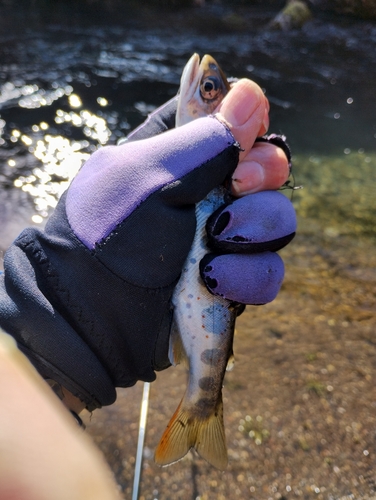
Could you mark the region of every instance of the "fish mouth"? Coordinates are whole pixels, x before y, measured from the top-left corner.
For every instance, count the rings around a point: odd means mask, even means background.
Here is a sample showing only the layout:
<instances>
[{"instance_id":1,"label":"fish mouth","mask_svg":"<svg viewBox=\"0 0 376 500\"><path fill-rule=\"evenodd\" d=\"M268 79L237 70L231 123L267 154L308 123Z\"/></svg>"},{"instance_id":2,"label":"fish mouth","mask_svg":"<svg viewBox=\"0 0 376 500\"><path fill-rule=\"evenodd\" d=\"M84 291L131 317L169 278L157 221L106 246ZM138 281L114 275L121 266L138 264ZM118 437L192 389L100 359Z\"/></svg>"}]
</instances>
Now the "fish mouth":
<instances>
[{"instance_id":1,"label":"fish mouth","mask_svg":"<svg viewBox=\"0 0 376 500\"><path fill-rule=\"evenodd\" d=\"M201 61L199 55L196 53L191 56L182 73L177 111L176 125L179 126L192 120L200 116L205 116L211 114L230 89L230 84L215 59L209 54L204 55Z\"/></svg>"},{"instance_id":2,"label":"fish mouth","mask_svg":"<svg viewBox=\"0 0 376 500\"><path fill-rule=\"evenodd\" d=\"M195 93L202 76L204 72L200 68L200 56L195 52L189 60L185 67L181 77L179 93L179 100L180 102L183 98L185 102L184 104L192 99Z\"/></svg>"}]
</instances>

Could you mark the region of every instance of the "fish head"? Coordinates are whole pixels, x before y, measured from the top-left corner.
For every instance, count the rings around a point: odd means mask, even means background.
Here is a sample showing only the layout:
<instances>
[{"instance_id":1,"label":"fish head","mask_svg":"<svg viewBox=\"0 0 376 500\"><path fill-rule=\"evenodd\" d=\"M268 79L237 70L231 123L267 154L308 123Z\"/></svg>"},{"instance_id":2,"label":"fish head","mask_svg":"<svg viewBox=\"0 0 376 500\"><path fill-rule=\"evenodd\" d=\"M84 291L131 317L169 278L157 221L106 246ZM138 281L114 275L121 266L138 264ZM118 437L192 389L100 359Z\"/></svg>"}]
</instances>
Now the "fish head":
<instances>
[{"instance_id":1,"label":"fish head","mask_svg":"<svg viewBox=\"0 0 376 500\"><path fill-rule=\"evenodd\" d=\"M205 54L201 61L199 55L195 53L189 60L184 69L182 74L176 116L176 126L181 126L197 118L212 114L216 108L230 90L230 86L225 75L216 61L211 55Z\"/></svg>"}]
</instances>

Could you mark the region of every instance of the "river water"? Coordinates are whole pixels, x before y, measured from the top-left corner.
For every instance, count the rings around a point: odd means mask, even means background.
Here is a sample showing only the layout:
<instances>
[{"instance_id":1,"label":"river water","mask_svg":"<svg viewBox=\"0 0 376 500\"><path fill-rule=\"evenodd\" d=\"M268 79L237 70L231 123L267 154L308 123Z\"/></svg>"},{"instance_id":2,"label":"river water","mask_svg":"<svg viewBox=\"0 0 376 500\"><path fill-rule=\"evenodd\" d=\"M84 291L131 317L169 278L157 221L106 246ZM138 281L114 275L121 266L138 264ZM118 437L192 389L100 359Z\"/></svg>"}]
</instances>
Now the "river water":
<instances>
[{"instance_id":1,"label":"river water","mask_svg":"<svg viewBox=\"0 0 376 500\"><path fill-rule=\"evenodd\" d=\"M87 156L100 145L113 143L142 121L150 111L176 93L182 68L193 52L210 53L216 57L229 76L252 78L263 87L271 103L271 131L286 134L296 156L294 172L296 184L304 184L308 199L304 198L304 211L325 211L325 199L330 196L330 226L334 232L351 232L355 223L357 231L371 233L374 211L373 196L367 194L374 178L374 154L376 147L376 114L374 93L376 77L376 27L369 23L344 19L315 19L300 30L284 33L267 30L265 26L271 13L260 8L243 12L248 29L237 32L229 30L203 29L203 21L219 15L214 11L193 11L163 20L154 17L153 28L144 26L148 23L116 22L116 15L106 19L106 24L91 26L83 15L71 25L68 11L59 25L55 15L47 22L29 15L20 16L11 11L3 16L0 37L0 182L1 190L0 213L0 246L5 248L16 235L23 224L42 223L59 195ZM200 29L188 28L184 17L196 16L193 21ZM357 214L347 213L354 202L357 207ZM366 227L362 227L364 215Z\"/></svg>"},{"instance_id":2,"label":"river water","mask_svg":"<svg viewBox=\"0 0 376 500\"><path fill-rule=\"evenodd\" d=\"M104 144L113 144L141 122L149 112L176 94L182 69L192 52L213 54L228 75L252 78L264 89L271 103L271 131L286 134L293 151L294 183L304 188L290 193L298 214L298 236L284 253L287 277L278 303L267 308L269 320L256 315L264 325L278 317L268 330L277 346L288 341L292 324L311 343L315 332L318 339L345 332L348 343L337 366L335 360L341 348L332 339L337 351L331 355L329 346L301 345L306 358L296 378L307 369L315 372L314 360L320 359L320 352L331 358L331 363L317 367L317 378L324 377L336 366L342 374L353 373L354 355L365 374L358 389L357 404L363 399L366 415L375 414L375 398L371 395L376 365L375 323L376 293L375 185L376 177L376 24L346 18L316 17L301 29L285 33L268 30L265 25L274 13L259 7L241 10L242 29L233 30L222 20L228 13L210 8L149 16L145 8L139 18L132 11L123 13L120 23L116 13L106 14L104 23L97 11L93 22L86 16L52 15L7 10L0 20L0 250L4 251L24 226L32 224L42 226L63 191L89 154ZM314 489L303 498L339 498L350 491L366 496L371 487L345 487L353 451L336 443L338 454L344 457L343 476L336 472L343 466L338 463L330 481L318 462L313 465L325 490L337 491L339 496L321 495ZM132 477L126 475L127 453L123 457L123 469L120 465L118 437L104 439L104 420L94 433L112 458L119 482L127 492ZM301 489L315 472L296 473L296 487L291 477L305 460L299 457L299 463L291 466L289 484L274 471L264 484L271 485L271 478L284 493ZM180 498L197 498L207 487L193 473L194 491ZM255 498L264 498L262 478L251 484L241 498L256 490ZM154 468L147 498L157 498ZM338 382L339 391L344 390L341 421L349 391ZM301 337L291 337L290 353L298 347ZM252 319L244 314L243 329L251 328ZM202 498L222 498L213 486L213 494L206 493ZM354 475L354 485L365 474L363 469ZM284 366L284 375L294 364L296 357ZM357 443L364 448L371 446L365 438ZM136 408L130 426L135 433ZM355 416L343 428L353 428ZM332 398L333 380L327 386ZM269 355L259 354L268 363ZM162 411L155 402L157 416ZM282 406L282 402L274 410L274 416ZM217 476L212 481L222 484Z\"/></svg>"}]
</instances>

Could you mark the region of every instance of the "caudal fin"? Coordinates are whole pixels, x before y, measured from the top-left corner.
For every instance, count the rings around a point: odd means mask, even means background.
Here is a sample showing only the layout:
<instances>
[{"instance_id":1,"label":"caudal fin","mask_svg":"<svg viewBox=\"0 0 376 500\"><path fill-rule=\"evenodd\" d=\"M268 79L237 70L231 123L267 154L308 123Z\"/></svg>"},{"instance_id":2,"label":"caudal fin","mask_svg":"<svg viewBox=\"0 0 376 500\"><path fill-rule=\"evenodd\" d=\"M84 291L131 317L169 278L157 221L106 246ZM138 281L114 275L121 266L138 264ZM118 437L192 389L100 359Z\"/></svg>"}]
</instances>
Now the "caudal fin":
<instances>
[{"instance_id":1,"label":"caudal fin","mask_svg":"<svg viewBox=\"0 0 376 500\"><path fill-rule=\"evenodd\" d=\"M184 399L180 404L170 421L160 441L155 453L155 462L161 466L167 466L183 458L191 448L194 448L202 458L218 469L223 470L226 468L228 462L227 451L223 421L223 407L222 398L220 398L216 411L208 417L204 419L196 417L192 408L184 405Z\"/></svg>"}]
</instances>

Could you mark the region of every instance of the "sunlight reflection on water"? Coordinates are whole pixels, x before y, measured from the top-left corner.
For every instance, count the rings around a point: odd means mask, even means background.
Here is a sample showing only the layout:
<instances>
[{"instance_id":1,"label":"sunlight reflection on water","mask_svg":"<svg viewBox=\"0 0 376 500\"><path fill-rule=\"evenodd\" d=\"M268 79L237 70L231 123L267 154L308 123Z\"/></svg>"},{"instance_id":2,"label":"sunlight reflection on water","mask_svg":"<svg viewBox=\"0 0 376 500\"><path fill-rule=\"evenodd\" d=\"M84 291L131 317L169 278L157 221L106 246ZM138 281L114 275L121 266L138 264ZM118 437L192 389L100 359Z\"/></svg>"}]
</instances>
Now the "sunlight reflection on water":
<instances>
[{"instance_id":1,"label":"sunlight reflection on water","mask_svg":"<svg viewBox=\"0 0 376 500\"><path fill-rule=\"evenodd\" d=\"M40 216L32 216L33 222L41 222L41 217L47 217L49 214L49 209L55 207L58 199L67 188L70 182L77 172L85 160L89 157L89 153L82 152L82 149L87 148L89 144L87 141L71 141L64 137L60 136L51 136L47 134L42 139L38 139L35 144L33 140L29 149L42 164L42 166L34 168L31 175L27 176L19 176L14 182L14 186L28 193L33 197L36 210Z\"/></svg>"},{"instance_id":2,"label":"sunlight reflection on water","mask_svg":"<svg viewBox=\"0 0 376 500\"><path fill-rule=\"evenodd\" d=\"M26 192L34 199L35 207L37 214L32 217L33 222L41 222L43 218L49 216L49 209L55 207L58 199L65 190L83 163L97 146L106 144L110 138L111 132L107 125L106 120L84 109L80 111L65 111L57 108L54 120L55 124L69 124L74 127L81 128L83 134L90 140L73 140L63 136L46 133L50 127L48 123L44 122L32 125L30 134L24 134L16 128L12 130L10 140L15 146L21 142L27 149L40 163L29 175L20 175L13 180L14 187L19 188ZM80 108L82 104L80 97L73 93L73 88L69 86L65 89L58 89L53 93L46 94L39 89L27 98L20 98L19 107L25 107L29 109L49 105L55 100L65 95L69 96L68 102L72 108ZM17 169L17 156L8 160L8 166ZM25 95L24 90L20 88L20 94Z\"/></svg>"},{"instance_id":3,"label":"sunlight reflection on water","mask_svg":"<svg viewBox=\"0 0 376 500\"><path fill-rule=\"evenodd\" d=\"M51 84L52 90L46 90L40 85L7 82L0 87L0 108L20 109L38 119L25 126L0 117L0 144L3 148L0 152L2 167L0 171L0 184L3 185L0 204L0 252L4 251L21 230L29 224L42 226L80 168L94 150L108 143L111 136L110 123L117 126L117 118L113 113L106 114L100 111L96 113L85 108L81 96L69 85L59 85L55 82ZM97 102L101 109L105 110L109 101L103 97L98 97ZM39 112L43 108L49 111L46 115ZM38 121L43 116L44 120Z\"/></svg>"},{"instance_id":4,"label":"sunlight reflection on water","mask_svg":"<svg viewBox=\"0 0 376 500\"><path fill-rule=\"evenodd\" d=\"M28 194L33 200L36 213L31 216L31 221L35 223L42 223L49 214L51 209L55 207L60 196L65 191L83 163L97 147L104 145L108 142L112 131L108 128L106 119L82 108L83 104L79 95L73 92L73 86L58 87L51 91L47 91L35 84L17 85L9 82L1 86L0 102L8 104L16 99L19 107L30 110L50 105L66 96L71 111L57 109L53 118L53 127L61 125L78 128L87 139L81 140L71 139L63 135L50 132L51 125L44 121L32 125L27 134L16 128L12 129L9 138L14 154L9 156L6 164L13 172L13 186ZM38 162L36 167L24 175L24 162L19 150L26 154L33 155ZM5 120L0 120L0 140L3 145L6 140L2 137L6 124ZM109 102L100 96L97 100L101 107L105 107ZM18 170L23 173L17 175Z\"/></svg>"}]
</instances>

